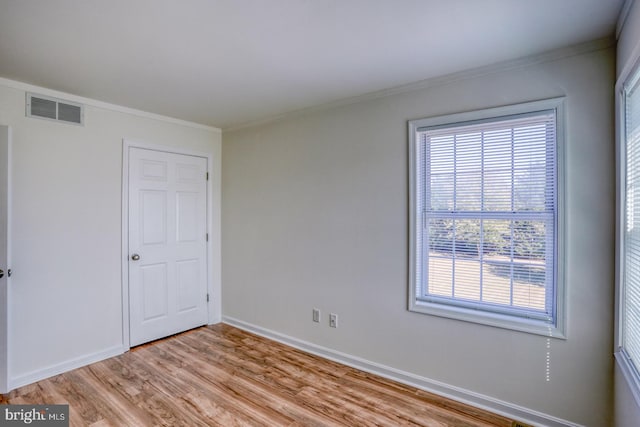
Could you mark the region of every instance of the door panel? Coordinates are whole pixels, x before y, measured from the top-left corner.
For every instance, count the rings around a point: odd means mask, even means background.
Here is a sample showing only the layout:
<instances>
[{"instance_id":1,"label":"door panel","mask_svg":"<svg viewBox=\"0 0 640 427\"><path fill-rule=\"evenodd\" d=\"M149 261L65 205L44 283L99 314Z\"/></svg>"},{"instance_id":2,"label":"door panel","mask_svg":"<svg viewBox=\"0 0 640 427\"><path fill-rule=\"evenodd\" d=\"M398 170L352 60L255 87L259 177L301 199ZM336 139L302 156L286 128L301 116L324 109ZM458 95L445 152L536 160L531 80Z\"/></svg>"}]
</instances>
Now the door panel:
<instances>
[{"instance_id":1,"label":"door panel","mask_svg":"<svg viewBox=\"0 0 640 427\"><path fill-rule=\"evenodd\" d=\"M129 152L129 265L130 345L133 346L202 325L207 323L206 203L206 180L207 160L204 158L130 147ZM131 258L134 254L140 257L136 261Z\"/></svg>"},{"instance_id":2,"label":"door panel","mask_svg":"<svg viewBox=\"0 0 640 427\"><path fill-rule=\"evenodd\" d=\"M187 164L176 164L177 176L177 183L194 183L198 181L203 177L199 176L201 171L195 165Z\"/></svg>"},{"instance_id":3,"label":"door panel","mask_svg":"<svg viewBox=\"0 0 640 427\"><path fill-rule=\"evenodd\" d=\"M166 318L168 315L168 303L169 297L167 281L167 265L164 263L161 264L147 265L141 267L142 273L142 300L144 304L144 311L143 320L144 322L160 318Z\"/></svg>"},{"instance_id":4,"label":"door panel","mask_svg":"<svg viewBox=\"0 0 640 427\"><path fill-rule=\"evenodd\" d=\"M143 245L162 244L167 242L167 228L166 224L167 214L167 196L166 191L155 191L142 190L140 193L140 203L141 213L140 217L142 232L142 239Z\"/></svg>"},{"instance_id":5,"label":"door panel","mask_svg":"<svg viewBox=\"0 0 640 427\"><path fill-rule=\"evenodd\" d=\"M199 300L198 289L191 284L196 283L200 271L199 260L195 259L190 260L184 260L177 262L177 277L178 299L178 311L182 312L184 311L197 309L198 302Z\"/></svg>"},{"instance_id":6,"label":"door panel","mask_svg":"<svg viewBox=\"0 0 640 427\"><path fill-rule=\"evenodd\" d=\"M177 235L176 237L178 242L194 242L202 235L198 225L198 194L193 192L177 192L176 197L177 227Z\"/></svg>"},{"instance_id":7,"label":"door panel","mask_svg":"<svg viewBox=\"0 0 640 427\"><path fill-rule=\"evenodd\" d=\"M167 161L163 161L141 160L140 177L139 175L140 180L148 180L166 182L167 178Z\"/></svg>"}]
</instances>

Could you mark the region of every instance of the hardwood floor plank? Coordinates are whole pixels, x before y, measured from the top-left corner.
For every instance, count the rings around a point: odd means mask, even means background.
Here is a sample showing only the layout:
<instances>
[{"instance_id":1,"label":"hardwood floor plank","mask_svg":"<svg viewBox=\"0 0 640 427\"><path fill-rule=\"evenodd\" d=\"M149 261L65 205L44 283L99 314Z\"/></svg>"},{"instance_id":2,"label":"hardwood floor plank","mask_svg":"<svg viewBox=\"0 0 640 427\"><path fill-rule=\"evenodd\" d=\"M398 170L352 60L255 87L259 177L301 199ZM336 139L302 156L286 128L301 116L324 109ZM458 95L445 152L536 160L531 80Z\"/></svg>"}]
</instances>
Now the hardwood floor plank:
<instances>
[{"instance_id":1,"label":"hardwood floor plank","mask_svg":"<svg viewBox=\"0 0 640 427\"><path fill-rule=\"evenodd\" d=\"M418 423L421 417L431 417L445 423L453 423L451 413L455 412L458 418L457 422L461 425L477 426L494 425L488 424L480 417L468 410L468 406L459 404L432 394L424 394L430 396L427 402L418 394L418 390L411 390L392 381L360 371L354 370L342 378L343 383L355 392L358 398L372 405L377 409L384 411L388 410L394 412L412 422ZM451 403L449 407L444 407L442 401ZM388 407L388 402L393 402L392 407ZM460 406L466 410L459 411ZM477 415L483 415L482 411Z\"/></svg>"},{"instance_id":2,"label":"hardwood floor plank","mask_svg":"<svg viewBox=\"0 0 640 427\"><path fill-rule=\"evenodd\" d=\"M233 392L246 395L251 399L282 413L292 418L290 423L293 424L295 420L301 420L307 425L311 426L316 425L340 425L333 423L331 419L322 417L317 413L310 411L299 405L293 405L291 401L298 389L292 391L287 388L283 387L281 382L265 382L264 379L270 377L269 373L265 371L259 375L255 375L251 372L241 371L234 369L233 374L234 381L241 387ZM221 373L216 374L216 363L209 362L209 371L216 377L225 375ZM220 360L219 362L223 367L226 360ZM179 354L181 350L179 345L175 352ZM209 378L209 381L218 381L213 378Z\"/></svg>"},{"instance_id":3,"label":"hardwood floor plank","mask_svg":"<svg viewBox=\"0 0 640 427\"><path fill-rule=\"evenodd\" d=\"M245 387L230 374L194 358L191 362L172 377L171 382L181 381L189 389L202 389L217 394L217 400L228 401L227 409L237 411L249 415L254 422L268 424L274 421L278 425L288 425L293 421L268 405L269 401L260 396L261 405L255 405L251 399L257 395L252 389ZM146 362L162 366L164 360L169 364L173 356L158 346L148 348ZM174 397L182 394L173 392ZM232 395L232 399L227 398Z\"/></svg>"},{"instance_id":4,"label":"hardwood floor plank","mask_svg":"<svg viewBox=\"0 0 640 427\"><path fill-rule=\"evenodd\" d=\"M42 404L65 403L70 404L70 425L98 427L115 426L287 426L291 427L356 426L422 426L437 427L458 426L509 427L513 423L509 419L333 362L223 324L200 328L135 348L125 354L17 389L1 398L0 403Z\"/></svg>"}]
</instances>

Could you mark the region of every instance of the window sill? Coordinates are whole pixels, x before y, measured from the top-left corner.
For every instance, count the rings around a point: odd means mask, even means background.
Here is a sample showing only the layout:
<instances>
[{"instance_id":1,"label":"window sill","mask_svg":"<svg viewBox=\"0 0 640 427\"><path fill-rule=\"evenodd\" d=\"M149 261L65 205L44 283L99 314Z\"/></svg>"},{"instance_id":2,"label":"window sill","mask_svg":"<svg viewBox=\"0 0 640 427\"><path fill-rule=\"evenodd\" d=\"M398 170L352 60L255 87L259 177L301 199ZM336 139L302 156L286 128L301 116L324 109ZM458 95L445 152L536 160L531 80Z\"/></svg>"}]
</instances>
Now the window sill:
<instances>
[{"instance_id":1,"label":"window sill","mask_svg":"<svg viewBox=\"0 0 640 427\"><path fill-rule=\"evenodd\" d=\"M560 339L566 339L564 328L551 324L542 321L472 309L425 302L412 299L409 305L409 311L441 317L506 329Z\"/></svg>"}]
</instances>

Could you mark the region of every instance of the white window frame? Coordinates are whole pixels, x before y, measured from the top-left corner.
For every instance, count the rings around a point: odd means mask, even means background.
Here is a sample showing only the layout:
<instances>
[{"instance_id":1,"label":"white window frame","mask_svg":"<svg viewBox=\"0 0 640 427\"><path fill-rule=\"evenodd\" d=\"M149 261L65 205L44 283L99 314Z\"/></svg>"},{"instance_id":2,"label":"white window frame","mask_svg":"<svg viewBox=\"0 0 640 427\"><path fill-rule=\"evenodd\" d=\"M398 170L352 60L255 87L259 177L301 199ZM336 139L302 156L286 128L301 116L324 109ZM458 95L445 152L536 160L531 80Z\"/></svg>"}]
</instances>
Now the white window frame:
<instances>
[{"instance_id":1,"label":"white window frame","mask_svg":"<svg viewBox=\"0 0 640 427\"><path fill-rule=\"evenodd\" d=\"M565 140L565 106L564 97L555 98L499 107L409 121L408 125L409 143L409 242L410 246L408 307L410 311L519 331L562 339L566 339L565 274L565 237L564 182L565 158L564 154ZM555 229L556 237L554 278L555 282L554 302L554 318L549 321L535 319L483 310L480 303L475 309L438 302L424 302L417 294L417 274L422 267L417 258L417 233L422 227L423 217L417 211L418 171L419 151L418 128L447 125L454 127L466 122L495 119L507 116L532 113L547 110L556 110L556 216Z\"/></svg>"},{"instance_id":2,"label":"white window frame","mask_svg":"<svg viewBox=\"0 0 640 427\"><path fill-rule=\"evenodd\" d=\"M629 358L623 347L623 321L625 298L624 272L625 244L624 236L625 232L626 194L626 90L640 75L640 50L636 49L634 58L622 71L616 84L616 191L617 197L616 210L616 299L614 349L615 359L627 383L636 402L640 407L640 374Z\"/></svg>"}]
</instances>

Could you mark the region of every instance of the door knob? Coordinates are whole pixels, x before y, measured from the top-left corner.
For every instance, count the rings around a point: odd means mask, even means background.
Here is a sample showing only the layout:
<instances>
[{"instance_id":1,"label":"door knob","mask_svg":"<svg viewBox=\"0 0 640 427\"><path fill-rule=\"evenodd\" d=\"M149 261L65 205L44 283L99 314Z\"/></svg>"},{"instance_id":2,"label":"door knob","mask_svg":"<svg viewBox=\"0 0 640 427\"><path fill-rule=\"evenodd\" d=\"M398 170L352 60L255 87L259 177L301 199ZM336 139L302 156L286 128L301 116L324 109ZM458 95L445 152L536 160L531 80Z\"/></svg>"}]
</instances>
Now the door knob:
<instances>
[{"instance_id":1,"label":"door knob","mask_svg":"<svg viewBox=\"0 0 640 427\"><path fill-rule=\"evenodd\" d=\"M4 270L0 269L0 278L4 277Z\"/></svg>"},{"instance_id":2,"label":"door knob","mask_svg":"<svg viewBox=\"0 0 640 427\"><path fill-rule=\"evenodd\" d=\"M137 254L133 254L131 257L132 260L135 261L139 260L140 258L141 257Z\"/></svg>"}]
</instances>

